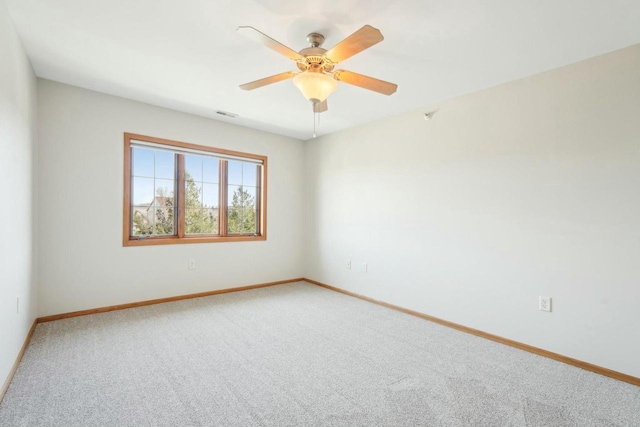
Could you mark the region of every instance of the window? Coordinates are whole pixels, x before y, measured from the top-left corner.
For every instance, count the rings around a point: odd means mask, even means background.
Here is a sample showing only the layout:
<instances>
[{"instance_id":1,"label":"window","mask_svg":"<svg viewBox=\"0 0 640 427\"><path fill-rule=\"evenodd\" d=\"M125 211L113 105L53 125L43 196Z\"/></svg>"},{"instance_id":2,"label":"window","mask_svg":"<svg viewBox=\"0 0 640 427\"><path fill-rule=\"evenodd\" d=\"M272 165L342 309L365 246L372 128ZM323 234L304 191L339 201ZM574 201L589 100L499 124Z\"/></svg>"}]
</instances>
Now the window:
<instances>
[{"instance_id":1,"label":"window","mask_svg":"<svg viewBox=\"0 0 640 427\"><path fill-rule=\"evenodd\" d=\"M266 240L266 187L267 157L133 134L125 133L124 154L124 246L209 242Z\"/></svg>"}]
</instances>

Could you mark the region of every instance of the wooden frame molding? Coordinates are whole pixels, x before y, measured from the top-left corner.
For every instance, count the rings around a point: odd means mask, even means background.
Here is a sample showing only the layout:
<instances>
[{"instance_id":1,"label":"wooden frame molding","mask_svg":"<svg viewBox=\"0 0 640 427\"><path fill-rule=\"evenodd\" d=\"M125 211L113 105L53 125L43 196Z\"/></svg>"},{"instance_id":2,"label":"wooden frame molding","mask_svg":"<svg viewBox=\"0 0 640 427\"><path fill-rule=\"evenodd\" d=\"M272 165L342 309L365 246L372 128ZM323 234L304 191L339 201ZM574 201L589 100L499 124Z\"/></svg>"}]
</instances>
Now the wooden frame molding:
<instances>
[{"instance_id":1,"label":"wooden frame molding","mask_svg":"<svg viewBox=\"0 0 640 427\"><path fill-rule=\"evenodd\" d=\"M242 291L302 281L306 280L302 278L291 279L244 286L203 292L176 296L162 298L122 304L77 311L59 314L40 317L36 319L37 323L43 323L63 319L107 312L163 303L222 294Z\"/></svg>"},{"instance_id":2,"label":"wooden frame molding","mask_svg":"<svg viewBox=\"0 0 640 427\"><path fill-rule=\"evenodd\" d=\"M264 241L267 237L267 176L268 160L267 156L247 153L142 135L130 133L124 133L123 226L123 246L140 246L174 244L250 241ZM176 227L174 235L160 236L133 236L131 220L132 210L132 168L131 149L132 141L165 146L170 150L172 146L176 153L176 186L174 215ZM220 158L220 172L218 214L218 234L186 235L185 227L185 155L198 152ZM241 234L229 233L227 229L227 208L228 202L227 165L228 159L235 159L255 162L260 172L256 180L257 193L255 197L256 205L256 233Z\"/></svg>"},{"instance_id":3,"label":"wooden frame molding","mask_svg":"<svg viewBox=\"0 0 640 427\"><path fill-rule=\"evenodd\" d=\"M304 281L327 289L347 295L398 311L430 321L451 328L506 345L531 353L548 358L592 372L634 385L640 386L640 378L612 370L546 350L515 341L482 331L405 308L371 298L352 292L316 281L305 277Z\"/></svg>"},{"instance_id":4,"label":"wooden frame molding","mask_svg":"<svg viewBox=\"0 0 640 427\"><path fill-rule=\"evenodd\" d=\"M38 323L36 318L33 323L26 337L22 347L20 351L17 356L12 368L9 373L0 391L0 403L1 403L6 393L15 374L24 354L33 334Z\"/></svg>"}]
</instances>

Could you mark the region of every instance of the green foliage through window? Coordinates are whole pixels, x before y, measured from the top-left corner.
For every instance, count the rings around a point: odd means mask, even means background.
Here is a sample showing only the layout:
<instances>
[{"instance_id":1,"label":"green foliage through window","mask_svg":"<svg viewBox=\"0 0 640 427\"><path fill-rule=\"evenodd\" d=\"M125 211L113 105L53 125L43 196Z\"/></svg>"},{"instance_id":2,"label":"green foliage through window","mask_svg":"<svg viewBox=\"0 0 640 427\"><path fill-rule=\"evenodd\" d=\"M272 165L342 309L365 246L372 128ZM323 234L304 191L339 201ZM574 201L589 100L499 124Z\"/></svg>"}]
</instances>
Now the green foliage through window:
<instances>
[{"instance_id":1,"label":"green foliage through window","mask_svg":"<svg viewBox=\"0 0 640 427\"><path fill-rule=\"evenodd\" d=\"M228 233L256 233L256 215L255 198L249 194L250 193L241 186L233 192L232 203L228 210Z\"/></svg>"}]
</instances>

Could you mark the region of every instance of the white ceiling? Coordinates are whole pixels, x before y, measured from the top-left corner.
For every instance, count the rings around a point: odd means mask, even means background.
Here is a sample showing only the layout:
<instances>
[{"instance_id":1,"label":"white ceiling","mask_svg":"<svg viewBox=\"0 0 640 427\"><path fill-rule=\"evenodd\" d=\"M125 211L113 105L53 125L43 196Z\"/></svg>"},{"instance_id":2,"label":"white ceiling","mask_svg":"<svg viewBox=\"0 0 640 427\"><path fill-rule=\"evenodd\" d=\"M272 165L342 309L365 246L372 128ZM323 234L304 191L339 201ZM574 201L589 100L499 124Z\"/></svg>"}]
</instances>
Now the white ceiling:
<instances>
[{"instance_id":1,"label":"white ceiling","mask_svg":"<svg viewBox=\"0 0 640 427\"><path fill-rule=\"evenodd\" d=\"M327 49L367 23L381 30L386 40L340 64L340 68L398 83L398 92L389 97L341 83L339 89L329 97L329 111L321 115L318 135L326 134L568 64L640 42L640 0L415 0L411 1L365 0L128 0L5 0L38 77L52 80L305 140L310 139L314 128L311 107L290 80L247 92L239 89L237 85L296 68L294 62L236 33L237 26L251 25L297 51L307 46L306 36L310 31L325 34ZM234 120L216 115L216 109L240 114Z\"/></svg>"}]
</instances>

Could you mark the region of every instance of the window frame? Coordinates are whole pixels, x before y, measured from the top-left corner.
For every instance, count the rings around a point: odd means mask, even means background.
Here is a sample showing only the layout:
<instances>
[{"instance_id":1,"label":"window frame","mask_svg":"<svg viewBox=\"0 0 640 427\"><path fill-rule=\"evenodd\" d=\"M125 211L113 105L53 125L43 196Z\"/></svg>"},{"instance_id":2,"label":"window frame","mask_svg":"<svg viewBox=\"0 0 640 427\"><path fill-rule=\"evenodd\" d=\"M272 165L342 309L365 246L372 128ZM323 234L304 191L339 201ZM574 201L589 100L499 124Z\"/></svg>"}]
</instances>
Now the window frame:
<instances>
[{"instance_id":1,"label":"window frame","mask_svg":"<svg viewBox=\"0 0 640 427\"><path fill-rule=\"evenodd\" d=\"M138 246L176 244L252 241L264 241L267 237L267 166L268 160L266 156L194 144L131 133L124 133L124 188L123 211L123 246ZM176 229L174 235L150 236L132 236L132 221L131 216L133 204L132 197L132 178L133 174L131 150L132 140L152 143L172 147L199 151L225 157L235 157L255 160L261 162L260 190L256 196L258 200L256 204L256 220L259 225L259 232L255 234L235 234L227 232L228 189L227 176L227 159L221 158L219 188L220 205L218 212L219 235L186 235L184 228L184 195L185 169L184 154L176 153L176 182L175 199L177 203L175 218Z\"/></svg>"}]
</instances>

